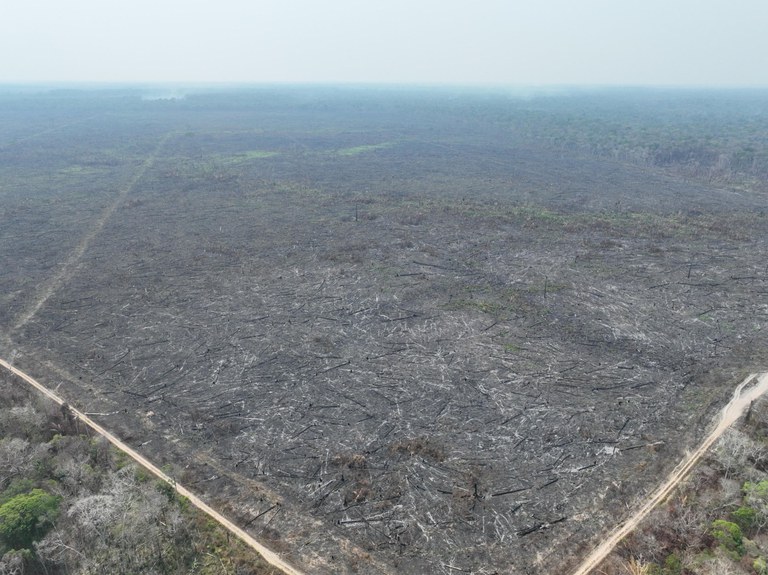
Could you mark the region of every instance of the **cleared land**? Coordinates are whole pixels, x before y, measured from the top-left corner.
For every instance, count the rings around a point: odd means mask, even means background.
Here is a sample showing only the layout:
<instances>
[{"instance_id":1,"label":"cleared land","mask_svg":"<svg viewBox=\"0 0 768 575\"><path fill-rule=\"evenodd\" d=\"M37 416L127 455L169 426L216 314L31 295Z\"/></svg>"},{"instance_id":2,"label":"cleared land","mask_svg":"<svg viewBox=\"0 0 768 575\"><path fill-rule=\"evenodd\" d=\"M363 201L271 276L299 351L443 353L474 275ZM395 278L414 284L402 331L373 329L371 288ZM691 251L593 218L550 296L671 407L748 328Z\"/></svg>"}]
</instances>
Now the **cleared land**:
<instances>
[{"instance_id":1,"label":"cleared land","mask_svg":"<svg viewBox=\"0 0 768 575\"><path fill-rule=\"evenodd\" d=\"M137 94L48 94L13 102L20 110L0 133L0 321L5 333L2 355L36 378L57 383L60 395L98 422L153 459L174 465L178 480L200 491L260 539L311 573L554 572L575 566L579 557L693 445L744 374L765 366L768 281L762 130L767 120L752 109L759 97L748 93L736 108L725 94L704 99L709 125L696 115L695 98L632 96L625 111L611 94L527 100L477 94L258 91L192 96L177 102L141 101Z\"/></svg>"}]
</instances>

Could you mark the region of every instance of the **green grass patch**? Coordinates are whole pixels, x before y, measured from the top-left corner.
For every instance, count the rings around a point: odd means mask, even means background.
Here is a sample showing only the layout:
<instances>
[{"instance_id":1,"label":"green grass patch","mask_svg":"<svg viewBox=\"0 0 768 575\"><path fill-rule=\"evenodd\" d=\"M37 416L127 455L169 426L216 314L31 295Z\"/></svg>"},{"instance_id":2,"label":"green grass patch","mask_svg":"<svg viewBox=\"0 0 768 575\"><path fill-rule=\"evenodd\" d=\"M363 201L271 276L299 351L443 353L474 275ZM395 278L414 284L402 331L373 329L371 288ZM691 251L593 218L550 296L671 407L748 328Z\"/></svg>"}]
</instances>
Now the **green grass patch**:
<instances>
[{"instance_id":1,"label":"green grass patch","mask_svg":"<svg viewBox=\"0 0 768 575\"><path fill-rule=\"evenodd\" d=\"M353 156L365 153L388 148L394 146L394 142L385 142L380 144L364 145L339 149L335 151L336 154L342 156Z\"/></svg>"},{"instance_id":2,"label":"green grass patch","mask_svg":"<svg viewBox=\"0 0 768 575\"><path fill-rule=\"evenodd\" d=\"M59 173L66 175L95 175L104 173L107 171L105 168L101 168L92 166L76 165L72 165L62 169Z\"/></svg>"},{"instance_id":3,"label":"green grass patch","mask_svg":"<svg viewBox=\"0 0 768 575\"><path fill-rule=\"evenodd\" d=\"M516 310L515 306L506 304L505 302L492 301L481 299L455 298L443 306L445 310L454 311L467 311L474 310L495 317L507 314L512 313Z\"/></svg>"},{"instance_id":4,"label":"green grass patch","mask_svg":"<svg viewBox=\"0 0 768 575\"><path fill-rule=\"evenodd\" d=\"M220 165L229 166L237 165L256 160L270 158L279 155L279 152L264 150L250 150L227 156L223 155L215 158L214 162Z\"/></svg>"},{"instance_id":5,"label":"green grass patch","mask_svg":"<svg viewBox=\"0 0 768 575\"><path fill-rule=\"evenodd\" d=\"M514 354L521 353L525 349L519 346L511 343L507 343L503 345L504 352Z\"/></svg>"}]
</instances>

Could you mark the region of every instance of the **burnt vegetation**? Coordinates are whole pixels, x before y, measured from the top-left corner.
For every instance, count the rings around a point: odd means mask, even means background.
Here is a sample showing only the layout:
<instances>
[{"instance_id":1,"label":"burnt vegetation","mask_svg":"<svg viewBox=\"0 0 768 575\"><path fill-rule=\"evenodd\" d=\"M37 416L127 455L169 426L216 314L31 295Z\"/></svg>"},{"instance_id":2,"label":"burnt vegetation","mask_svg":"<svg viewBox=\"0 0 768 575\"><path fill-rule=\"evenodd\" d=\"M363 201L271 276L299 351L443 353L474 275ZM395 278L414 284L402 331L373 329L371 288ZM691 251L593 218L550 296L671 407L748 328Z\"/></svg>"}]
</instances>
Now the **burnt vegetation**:
<instances>
[{"instance_id":1,"label":"burnt vegetation","mask_svg":"<svg viewBox=\"0 0 768 575\"><path fill-rule=\"evenodd\" d=\"M0 319L3 358L12 360L145 453L172 466L183 480L297 564L317 573L559 572L578 557L692 445L742 374L765 366L768 299L766 176L768 169L768 95L762 92L608 91L521 98L485 92L267 88L191 95L180 101L144 101L133 91L1 94L0 165Z\"/></svg>"}]
</instances>

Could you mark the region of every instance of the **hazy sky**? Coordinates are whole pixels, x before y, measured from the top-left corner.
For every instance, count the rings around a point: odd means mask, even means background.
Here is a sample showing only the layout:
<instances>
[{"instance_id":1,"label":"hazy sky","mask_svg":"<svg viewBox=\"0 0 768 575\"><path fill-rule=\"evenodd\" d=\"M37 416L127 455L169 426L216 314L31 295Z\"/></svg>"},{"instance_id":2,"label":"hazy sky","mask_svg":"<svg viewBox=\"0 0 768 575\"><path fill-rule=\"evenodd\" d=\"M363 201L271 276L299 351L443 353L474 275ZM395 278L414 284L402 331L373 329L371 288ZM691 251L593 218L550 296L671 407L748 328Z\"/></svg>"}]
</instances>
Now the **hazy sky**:
<instances>
[{"instance_id":1,"label":"hazy sky","mask_svg":"<svg viewBox=\"0 0 768 575\"><path fill-rule=\"evenodd\" d=\"M516 85L571 84L768 85L768 0L4 0L0 18L0 82L56 81L209 82L347 82L512 84Z\"/></svg>"}]
</instances>

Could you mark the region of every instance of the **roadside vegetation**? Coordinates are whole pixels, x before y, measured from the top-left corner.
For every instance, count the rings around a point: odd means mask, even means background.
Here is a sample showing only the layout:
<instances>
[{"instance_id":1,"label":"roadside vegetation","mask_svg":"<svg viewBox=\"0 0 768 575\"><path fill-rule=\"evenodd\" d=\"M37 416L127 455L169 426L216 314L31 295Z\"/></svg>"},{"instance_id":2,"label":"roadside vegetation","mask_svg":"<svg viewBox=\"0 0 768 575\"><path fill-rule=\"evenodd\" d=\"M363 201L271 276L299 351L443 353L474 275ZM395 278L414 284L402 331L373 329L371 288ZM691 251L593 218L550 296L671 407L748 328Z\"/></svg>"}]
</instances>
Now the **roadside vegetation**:
<instances>
[{"instance_id":1,"label":"roadside vegetation","mask_svg":"<svg viewBox=\"0 0 768 575\"><path fill-rule=\"evenodd\" d=\"M0 379L0 573L4 575L105 574L167 574L230 575L241 574L278 575L280 571L269 567L252 551L192 507L166 483L155 479L129 461L101 438L90 435L67 411L41 398L32 396L5 374Z\"/></svg>"},{"instance_id":2,"label":"roadside vegetation","mask_svg":"<svg viewBox=\"0 0 768 575\"><path fill-rule=\"evenodd\" d=\"M614 552L595 573L599 575L765 575L768 571L768 401L762 399L754 405L745 420L727 431L710 452L708 456L665 504L656 509Z\"/></svg>"}]
</instances>

